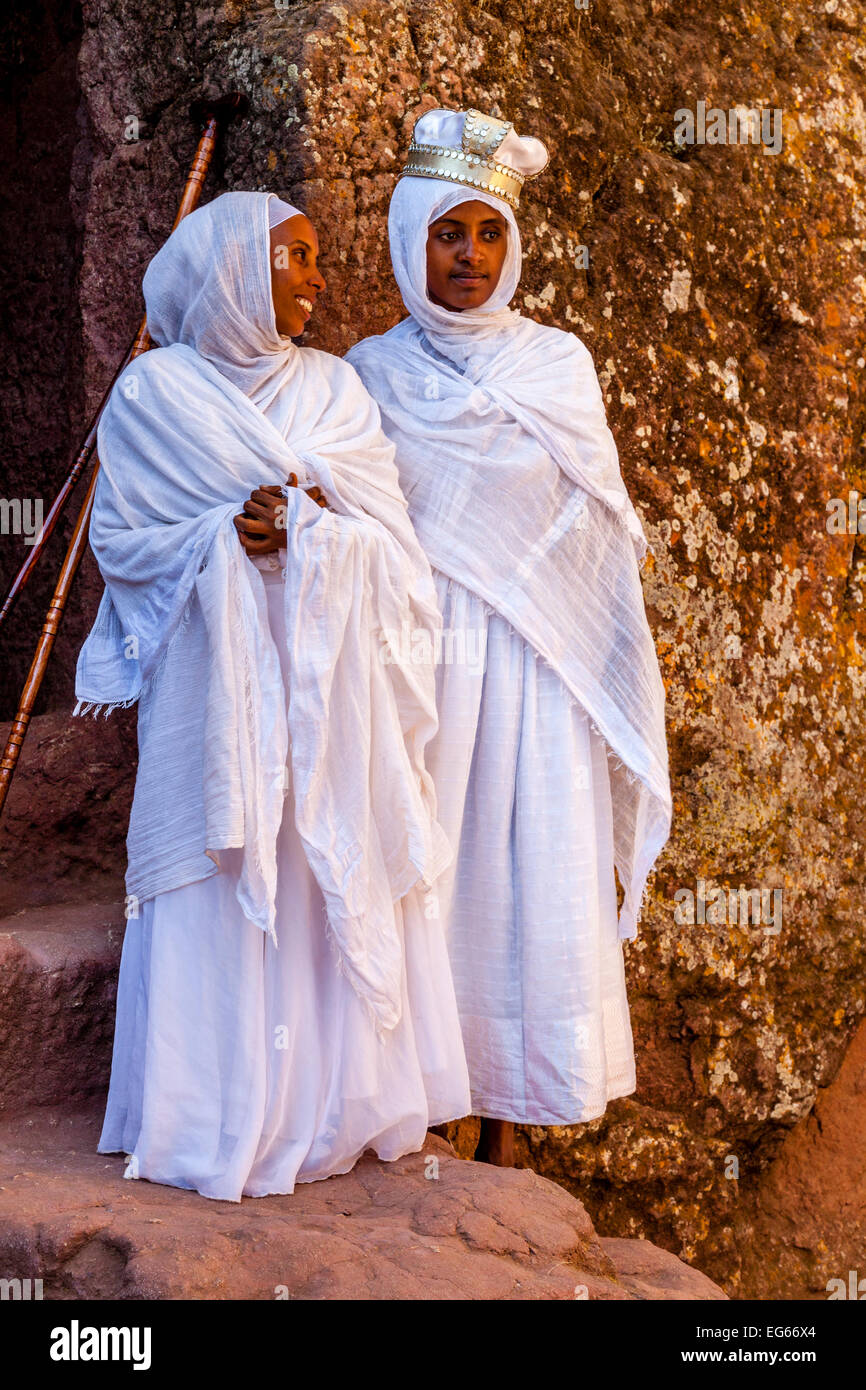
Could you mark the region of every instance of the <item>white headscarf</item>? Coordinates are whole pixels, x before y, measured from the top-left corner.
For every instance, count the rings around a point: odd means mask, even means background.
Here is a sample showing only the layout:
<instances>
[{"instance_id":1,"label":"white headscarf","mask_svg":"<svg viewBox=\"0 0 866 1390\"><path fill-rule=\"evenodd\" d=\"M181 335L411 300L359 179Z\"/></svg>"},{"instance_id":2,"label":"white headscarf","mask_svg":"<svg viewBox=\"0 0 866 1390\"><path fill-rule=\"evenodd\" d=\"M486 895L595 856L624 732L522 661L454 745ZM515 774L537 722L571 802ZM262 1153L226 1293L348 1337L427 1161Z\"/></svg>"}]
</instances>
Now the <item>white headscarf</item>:
<instances>
[{"instance_id":1,"label":"white headscarf","mask_svg":"<svg viewBox=\"0 0 866 1390\"><path fill-rule=\"evenodd\" d=\"M665 730L665 693L644 605L638 565L649 547L626 489L591 354L577 336L533 321L506 307L518 284L521 259L519 233L510 205L492 193L431 177L403 176L393 193L388 221L394 272L410 316L386 334L359 342L347 355L379 405L385 430L397 447L397 465L415 529L433 566L491 603L556 671L589 716L612 754L615 860L626 893L619 924L622 937L634 937L649 870L669 834L672 812ZM495 208L507 219L509 243L499 282L491 298L478 309L455 313L432 303L427 292L426 243L430 224L460 203L479 200Z\"/></svg>"},{"instance_id":2,"label":"white headscarf","mask_svg":"<svg viewBox=\"0 0 866 1390\"><path fill-rule=\"evenodd\" d=\"M161 347L179 343L193 349L243 392L259 409L266 409L297 362L295 344L277 330L272 294L269 255L269 229L301 211L268 193L227 192L192 212L181 222L149 264L143 282L149 336Z\"/></svg>"},{"instance_id":3,"label":"white headscarf","mask_svg":"<svg viewBox=\"0 0 866 1390\"><path fill-rule=\"evenodd\" d=\"M507 307L519 282L522 265L519 231L511 207L502 199L481 190L463 188L441 179L401 177L393 194L388 217L392 264L406 307L427 341L543 444L566 474L603 500L620 517L631 536L640 562L649 546L622 478L615 443L608 427L592 358L583 343L573 334L540 324ZM461 203L477 199L497 209L508 221L508 246L498 285L490 299L477 310L450 311L433 303L428 294L426 248L430 224Z\"/></svg>"},{"instance_id":4,"label":"white headscarf","mask_svg":"<svg viewBox=\"0 0 866 1390\"><path fill-rule=\"evenodd\" d=\"M391 198L388 223L392 267L406 307L437 349L462 362L472 343L504 333L506 342L518 325L521 315L508 308L518 286L522 269L522 255L519 228L509 202L478 188L468 188L446 180L407 176L400 178ZM497 286L488 300L477 309L454 313L432 302L427 292L426 254L428 227L456 206L470 200L481 201L502 215L508 223L507 250ZM540 139L518 135L511 127L495 152L497 158L527 177L534 177L547 165L548 153ZM447 148L461 144L465 119L465 112L434 108L420 117L415 126L413 140Z\"/></svg>"},{"instance_id":5,"label":"white headscarf","mask_svg":"<svg viewBox=\"0 0 866 1390\"><path fill-rule=\"evenodd\" d=\"M269 206L268 210L269 230L295 216L304 215L301 210L280 199L275 195L269 195Z\"/></svg>"},{"instance_id":6,"label":"white headscarf","mask_svg":"<svg viewBox=\"0 0 866 1390\"><path fill-rule=\"evenodd\" d=\"M516 328L520 315L508 307L516 291L522 268L522 254L519 229L511 207L502 199L481 190L469 190L449 182L424 178L403 177L399 180L390 202L388 223L392 266L405 306L436 348L457 359L474 342ZM470 200L482 201L500 213L508 222L507 249L497 286L488 301L479 308L453 312L433 303L427 292L427 243L429 226L457 206Z\"/></svg>"}]
</instances>

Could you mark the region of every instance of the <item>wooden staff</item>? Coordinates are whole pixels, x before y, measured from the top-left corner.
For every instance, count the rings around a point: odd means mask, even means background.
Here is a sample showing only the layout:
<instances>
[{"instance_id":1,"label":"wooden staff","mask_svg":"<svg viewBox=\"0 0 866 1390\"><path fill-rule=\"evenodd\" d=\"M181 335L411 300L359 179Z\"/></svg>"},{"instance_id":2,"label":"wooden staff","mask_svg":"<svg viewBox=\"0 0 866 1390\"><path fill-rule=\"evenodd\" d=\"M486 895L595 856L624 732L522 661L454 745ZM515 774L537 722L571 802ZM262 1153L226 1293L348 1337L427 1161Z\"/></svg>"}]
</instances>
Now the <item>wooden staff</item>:
<instances>
[{"instance_id":1,"label":"wooden staff","mask_svg":"<svg viewBox=\"0 0 866 1390\"><path fill-rule=\"evenodd\" d=\"M100 462L96 456L95 466L42 628L0 764L0 813L3 808L26 734L35 702L60 625L74 578L87 545L89 522ZM145 316L127 353L114 375L102 399L71 470L51 508L41 530L40 539L15 579L0 614L0 621L4 618L38 560L69 496L94 452L99 421L113 386L129 362L152 346L147 330ZM172 229L197 206L221 128L246 109L247 101L239 92L210 101L200 101L193 104L191 113L195 119L204 120L204 126Z\"/></svg>"}]
</instances>

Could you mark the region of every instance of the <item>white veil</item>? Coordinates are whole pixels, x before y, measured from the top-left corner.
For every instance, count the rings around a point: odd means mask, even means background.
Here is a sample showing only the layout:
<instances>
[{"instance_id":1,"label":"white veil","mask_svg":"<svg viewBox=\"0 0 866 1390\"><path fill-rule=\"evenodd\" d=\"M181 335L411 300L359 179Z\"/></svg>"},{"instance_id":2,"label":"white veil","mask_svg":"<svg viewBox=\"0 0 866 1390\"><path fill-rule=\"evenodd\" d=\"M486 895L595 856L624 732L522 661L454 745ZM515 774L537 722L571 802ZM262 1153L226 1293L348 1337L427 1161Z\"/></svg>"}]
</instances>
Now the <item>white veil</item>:
<instances>
[{"instance_id":1,"label":"white veil","mask_svg":"<svg viewBox=\"0 0 866 1390\"><path fill-rule=\"evenodd\" d=\"M513 212L504 200L481 190L470 190L445 181L416 177L404 177L399 180L391 200L388 221L392 266L405 306L434 346L448 356L459 359L470 343L516 327L520 314L508 308L517 288L522 270L522 253L519 230ZM435 304L427 294L426 250L429 225L460 204L470 200L482 201L505 217L508 223L508 247L497 287L488 301L478 309L454 312Z\"/></svg>"},{"instance_id":2,"label":"white veil","mask_svg":"<svg viewBox=\"0 0 866 1390\"><path fill-rule=\"evenodd\" d=\"M148 331L160 348L179 343L192 349L211 364L264 411L285 382L298 351L292 340L278 333L272 296L269 257L269 228L300 211L267 192L227 192L191 213L181 222L149 264L143 282Z\"/></svg>"}]
</instances>

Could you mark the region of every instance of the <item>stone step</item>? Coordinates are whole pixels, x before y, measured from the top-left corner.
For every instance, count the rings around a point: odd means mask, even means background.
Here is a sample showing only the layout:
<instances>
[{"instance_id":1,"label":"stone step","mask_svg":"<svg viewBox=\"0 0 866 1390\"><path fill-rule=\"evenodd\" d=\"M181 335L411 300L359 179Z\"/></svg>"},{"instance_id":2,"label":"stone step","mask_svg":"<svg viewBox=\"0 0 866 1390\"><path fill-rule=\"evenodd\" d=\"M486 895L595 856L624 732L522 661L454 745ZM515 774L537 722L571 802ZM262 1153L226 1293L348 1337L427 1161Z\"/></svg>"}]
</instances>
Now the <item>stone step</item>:
<instances>
[{"instance_id":1,"label":"stone step","mask_svg":"<svg viewBox=\"0 0 866 1390\"><path fill-rule=\"evenodd\" d=\"M45 903L107 901L123 898L126 861L125 841L136 769L136 710L117 711L109 718L72 718L66 709L33 718L0 821L0 917ZM4 746L11 724L0 725L0 739Z\"/></svg>"},{"instance_id":2,"label":"stone step","mask_svg":"<svg viewBox=\"0 0 866 1390\"><path fill-rule=\"evenodd\" d=\"M121 904L76 904L27 908L0 921L0 1116L39 1106L72 1104L107 1090L110 1072L117 976L125 922Z\"/></svg>"},{"instance_id":3,"label":"stone step","mask_svg":"<svg viewBox=\"0 0 866 1390\"><path fill-rule=\"evenodd\" d=\"M574 1300L721 1300L727 1295L703 1275L645 1240L600 1240L582 1204L558 1185L525 1169L502 1169L457 1158L445 1140L430 1134L422 1151L387 1164L368 1154L346 1175L298 1185L294 1194L225 1202L142 1180L125 1180L123 1157L95 1153L103 1106L95 1098L74 1112L49 1107L0 1121L0 1279L26 1281L46 1299L129 1299Z\"/></svg>"}]
</instances>

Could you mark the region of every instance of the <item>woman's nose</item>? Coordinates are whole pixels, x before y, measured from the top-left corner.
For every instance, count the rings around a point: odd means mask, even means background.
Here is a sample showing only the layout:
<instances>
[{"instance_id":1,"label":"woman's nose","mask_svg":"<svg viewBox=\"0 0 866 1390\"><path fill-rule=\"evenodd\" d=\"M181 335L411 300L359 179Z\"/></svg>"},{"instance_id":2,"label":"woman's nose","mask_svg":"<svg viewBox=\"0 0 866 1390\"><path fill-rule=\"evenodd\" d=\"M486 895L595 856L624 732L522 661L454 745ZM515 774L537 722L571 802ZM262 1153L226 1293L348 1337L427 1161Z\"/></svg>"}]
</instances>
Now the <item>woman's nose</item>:
<instances>
[{"instance_id":1,"label":"woman's nose","mask_svg":"<svg viewBox=\"0 0 866 1390\"><path fill-rule=\"evenodd\" d=\"M464 260L473 262L478 260L482 253L482 248L480 243L470 236L466 238L461 252Z\"/></svg>"}]
</instances>

